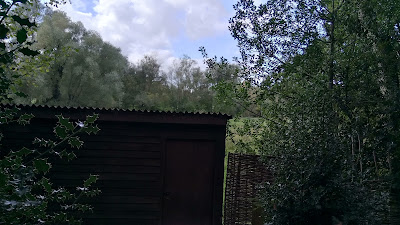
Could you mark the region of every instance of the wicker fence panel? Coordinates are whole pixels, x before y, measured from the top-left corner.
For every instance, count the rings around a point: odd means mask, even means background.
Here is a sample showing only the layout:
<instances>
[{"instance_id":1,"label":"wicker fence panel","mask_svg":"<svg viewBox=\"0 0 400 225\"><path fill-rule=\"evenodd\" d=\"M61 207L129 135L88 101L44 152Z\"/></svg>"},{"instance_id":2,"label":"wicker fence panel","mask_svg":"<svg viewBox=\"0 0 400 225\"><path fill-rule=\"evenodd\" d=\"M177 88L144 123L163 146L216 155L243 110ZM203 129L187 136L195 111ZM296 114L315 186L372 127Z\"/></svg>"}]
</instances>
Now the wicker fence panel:
<instances>
[{"instance_id":1,"label":"wicker fence panel","mask_svg":"<svg viewBox=\"0 0 400 225\"><path fill-rule=\"evenodd\" d=\"M224 225L238 225L253 224L259 215L255 214L255 209L254 204L260 184L264 182L272 179L272 175L261 162L258 155L249 155L228 153L227 175L226 180L225 198L224 217Z\"/></svg>"}]
</instances>

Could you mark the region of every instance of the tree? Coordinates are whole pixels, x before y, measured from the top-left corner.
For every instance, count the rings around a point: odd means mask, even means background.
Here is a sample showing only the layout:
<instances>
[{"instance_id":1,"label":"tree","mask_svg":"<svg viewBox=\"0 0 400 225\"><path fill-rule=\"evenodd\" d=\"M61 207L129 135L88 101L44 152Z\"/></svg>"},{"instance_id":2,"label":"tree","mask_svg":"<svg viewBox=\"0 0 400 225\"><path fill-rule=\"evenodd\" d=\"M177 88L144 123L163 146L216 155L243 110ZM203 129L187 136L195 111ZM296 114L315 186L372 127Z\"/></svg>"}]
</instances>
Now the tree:
<instances>
[{"instance_id":1,"label":"tree","mask_svg":"<svg viewBox=\"0 0 400 225\"><path fill-rule=\"evenodd\" d=\"M266 155L277 157L266 164L276 173L274 182L266 185L263 198L270 224L329 224L342 222L346 224L381 224L389 214L388 194L393 193L392 200L398 199L399 169L399 109L400 90L399 81L399 32L400 4L396 1L283 0L271 0L257 7L252 0L240 0L234 7L236 14L230 21L230 29L240 48L241 56L239 60L241 85L236 85L230 93L243 107L256 109L255 114L263 119L256 125L266 127L254 145ZM395 212L393 205L390 212Z\"/></svg>"},{"instance_id":2,"label":"tree","mask_svg":"<svg viewBox=\"0 0 400 225\"><path fill-rule=\"evenodd\" d=\"M65 13L56 11L55 12L49 11L40 25L37 34L37 41L33 47L44 52L48 58L54 59L46 69L47 70L34 77L25 78L25 86L21 89L29 95L29 100L42 104L76 106L81 106L114 107L121 106L123 95L121 78L127 69L128 63L125 57L121 54L120 49L116 48L108 43L103 42L100 36L96 33L92 31L87 31L80 22L76 23L71 22ZM33 84L37 87L33 89L31 84ZM27 101L22 98L22 102Z\"/></svg>"},{"instance_id":3,"label":"tree","mask_svg":"<svg viewBox=\"0 0 400 225\"><path fill-rule=\"evenodd\" d=\"M161 70L161 66L157 59L151 56L146 56L136 65L132 64L123 78L125 96L123 100L123 107L128 108L152 110L168 110L168 99L167 92L168 88L166 84L166 74Z\"/></svg>"},{"instance_id":4,"label":"tree","mask_svg":"<svg viewBox=\"0 0 400 225\"><path fill-rule=\"evenodd\" d=\"M169 69L168 76L169 74L169 83L171 91L171 104L174 110L179 111L212 111L212 96L209 82L206 78L205 73L197 66L197 62L191 59L187 56L180 59L176 59L173 64Z\"/></svg>"},{"instance_id":5,"label":"tree","mask_svg":"<svg viewBox=\"0 0 400 225\"><path fill-rule=\"evenodd\" d=\"M161 66L154 57L146 56L136 65L131 65L123 79L125 96L123 102L123 107L130 108L151 110L178 111L213 111L213 95L209 82L206 78L205 72L200 69L195 61L186 56L180 59L176 59L171 67L166 71L161 71Z\"/></svg>"},{"instance_id":6,"label":"tree","mask_svg":"<svg viewBox=\"0 0 400 225\"><path fill-rule=\"evenodd\" d=\"M89 205L79 203L79 199L84 196L92 196L98 194L99 190L94 190L90 187L97 180L97 176L90 176L77 191L73 192L61 187L55 187L46 176L51 167L51 162L47 161L49 156L58 156L66 160L74 159L75 155L72 151L60 150L67 143L73 148L79 148L82 144L77 134L82 132L95 133L99 130L94 124L98 115L88 116L86 121L76 124L61 116L58 116L59 121L54 130L58 140L49 140L37 138L33 141L38 147L34 149L24 147L20 149L12 149L6 145L0 145L0 224L36 224L40 223L55 224L80 224L77 212L91 210ZM31 7L35 2L24 0L16 0L12 1L0 1L1 8L0 31L0 74L1 78L0 89L0 126L2 132L11 124L27 125L34 115L19 113L17 107L4 104L11 102L15 96L24 96L24 94L16 91L17 87L24 75L19 73L22 62L26 62L39 54L39 52L31 49L33 43L31 38L34 32L35 22L26 18L24 9ZM4 141L4 135L0 132L0 141Z\"/></svg>"}]
</instances>

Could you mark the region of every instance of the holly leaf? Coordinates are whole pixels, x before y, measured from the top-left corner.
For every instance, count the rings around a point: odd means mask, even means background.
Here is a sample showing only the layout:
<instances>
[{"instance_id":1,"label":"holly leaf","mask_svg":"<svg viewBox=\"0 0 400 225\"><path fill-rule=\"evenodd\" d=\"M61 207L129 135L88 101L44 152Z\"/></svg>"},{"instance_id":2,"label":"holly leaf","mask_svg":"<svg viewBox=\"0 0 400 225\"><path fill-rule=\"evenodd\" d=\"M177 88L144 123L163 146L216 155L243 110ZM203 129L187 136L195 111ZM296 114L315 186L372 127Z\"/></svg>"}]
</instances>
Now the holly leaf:
<instances>
[{"instance_id":1,"label":"holly leaf","mask_svg":"<svg viewBox=\"0 0 400 225\"><path fill-rule=\"evenodd\" d=\"M100 130L97 125L94 126L90 125L88 126L84 128L83 127L83 131L90 135L92 133L97 134Z\"/></svg>"},{"instance_id":2,"label":"holly leaf","mask_svg":"<svg viewBox=\"0 0 400 225\"><path fill-rule=\"evenodd\" d=\"M52 191L52 184L49 180L48 178L43 177L40 182L40 183L43 187L46 192L49 193Z\"/></svg>"},{"instance_id":3,"label":"holly leaf","mask_svg":"<svg viewBox=\"0 0 400 225\"><path fill-rule=\"evenodd\" d=\"M35 168L38 172L39 173L41 172L46 173L50 170L51 166L51 164L47 162L47 159L37 159L35 160L34 161L34 166Z\"/></svg>"},{"instance_id":4,"label":"holly leaf","mask_svg":"<svg viewBox=\"0 0 400 225\"><path fill-rule=\"evenodd\" d=\"M55 153L61 158L62 158L66 157L68 153L67 152L65 148L64 150L62 150L61 152Z\"/></svg>"},{"instance_id":5,"label":"holly leaf","mask_svg":"<svg viewBox=\"0 0 400 225\"><path fill-rule=\"evenodd\" d=\"M97 181L99 176L97 175L90 175L90 177L86 180L84 182L84 187L87 188L91 186L91 185Z\"/></svg>"},{"instance_id":6,"label":"holly leaf","mask_svg":"<svg viewBox=\"0 0 400 225\"><path fill-rule=\"evenodd\" d=\"M87 116L86 121L88 124L92 124L98 119L99 115L98 114L94 114L91 116Z\"/></svg>"},{"instance_id":7,"label":"holly leaf","mask_svg":"<svg viewBox=\"0 0 400 225\"><path fill-rule=\"evenodd\" d=\"M49 193L52 191L52 184L49 180L48 178L43 177L41 181L41 183L45 191Z\"/></svg>"},{"instance_id":8,"label":"holly leaf","mask_svg":"<svg viewBox=\"0 0 400 225\"><path fill-rule=\"evenodd\" d=\"M67 137L68 136L68 132L66 127L65 126L61 126L59 125L54 128L54 133L61 139L63 139Z\"/></svg>"},{"instance_id":9,"label":"holly leaf","mask_svg":"<svg viewBox=\"0 0 400 225\"><path fill-rule=\"evenodd\" d=\"M58 115L56 116L59 120L59 124L62 126L66 127L69 130L67 131L72 131L76 128L75 127L72 122L70 122L68 118L64 118L62 115Z\"/></svg>"},{"instance_id":10,"label":"holly leaf","mask_svg":"<svg viewBox=\"0 0 400 225\"><path fill-rule=\"evenodd\" d=\"M21 29L17 32L17 41L20 43L22 43L26 41L27 39L27 31L23 28Z\"/></svg>"},{"instance_id":11,"label":"holly leaf","mask_svg":"<svg viewBox=\"0 0 400 225\"><path fill-rule=\"evenodd\" d=\"M18 123L20 124L23 125L29 124L30 120L35 117L34 116L33 114L25 114L21 115L18 119Z\"/></svg>"},{"instance_id":12,"label":"holly leaf","mask_svg":"<svg viewBox=\"0 0 400 225\"><path fill-rule=\"evenodd\" d=\"M67 161L70 161L77 158L78 157L74 154L76 153L70 152L72 153L67 153Z\"/></svg>"},{"instance_id":13,"label":"holly leaf","mask_svg":"<svg viewBox=\"0 0 400 225\"><path fill-rule=\"evenodd\" d=\"M83 141L80 140L79 137L71 137L68 142L71 146L73 148L78 148L78 149L83 145Z\"/></svg>"},{"instance_id":14,"label":"holly leaf","mask_svg":"<svg viewBox=\"0 0 400 225\"><path fill-rule=\"evenodd\" d=\"M20 156L26 156L34 152L34 150L29 149L25 147L23 147L23 148L16 152L15 151L15 155Z\"/></svg>"}]
</instances>

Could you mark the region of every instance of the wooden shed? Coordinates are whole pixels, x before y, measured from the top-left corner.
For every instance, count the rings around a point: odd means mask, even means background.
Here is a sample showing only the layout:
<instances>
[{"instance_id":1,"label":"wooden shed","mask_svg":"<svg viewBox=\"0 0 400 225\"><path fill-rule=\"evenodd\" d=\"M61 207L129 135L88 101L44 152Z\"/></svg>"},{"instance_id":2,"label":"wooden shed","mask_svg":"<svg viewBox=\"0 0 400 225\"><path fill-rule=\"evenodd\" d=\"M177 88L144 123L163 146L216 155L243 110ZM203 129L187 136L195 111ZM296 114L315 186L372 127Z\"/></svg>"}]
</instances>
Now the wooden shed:
<instances>
[{"instance_id":1,"label":"wooden shed","mask_svg":"<svg viewBox=\"0 0 400 225\"><path fill-rule=\"evenodd\" d=\"M53 128L57 120L55 116L60 114L73 120L84 120L86 116L95 113L99 114L98 126L101 130L97 135L83 136L82 139L85 143L82 149L76 151L78 157L71 162L55 164L52 170L55 175L52 180L55 184L78 186L90 174L99 174L99 179L96 185L103 192L93 199L94 213L88 215L84 224L138 224L143 225L152 224L175 225L217 225L222 224L222 198L223 186L226 124L230 116L219 114L185 113L144 111L128 111L113 109L74 108L39 106L20 106L23 112L32 113L35 117L28 126L13 126L5 132L5 139L9 145L29 143L36 137L54 137Z\"/></svg>"}]
</instances>

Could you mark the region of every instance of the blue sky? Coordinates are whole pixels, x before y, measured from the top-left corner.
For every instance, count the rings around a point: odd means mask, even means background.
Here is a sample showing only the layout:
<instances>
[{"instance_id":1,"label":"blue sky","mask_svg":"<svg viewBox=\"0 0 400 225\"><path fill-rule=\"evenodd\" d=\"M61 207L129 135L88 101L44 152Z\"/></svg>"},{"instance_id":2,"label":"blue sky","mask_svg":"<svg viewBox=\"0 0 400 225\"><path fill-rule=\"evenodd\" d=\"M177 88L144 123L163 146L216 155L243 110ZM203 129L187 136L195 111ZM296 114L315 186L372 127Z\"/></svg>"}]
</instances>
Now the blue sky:
<instances>
[{"instance_id":1,"label":"blue sky","mask_svg":"<svg viewBox=\"0 0 400 225\"><path fill-rule=\"evenodd\" d=\"M200 66L204 68L201 55L198 50L200 46L204 46L210 56L223 56L229 59L239 54L236 45L236 41L232 38L228 29L228 21L234 14L232 6L236 1L230 0L115 0L71 0L71 3L60 7L74 21L81 21L87 29L95 30L101 35L103 39L120 48L122 52L131 62L136 63L145 55L154 55L165 68L173 63L174 59L181 57L185 54L198 61Z\"/></svg>"}]
</instances>

